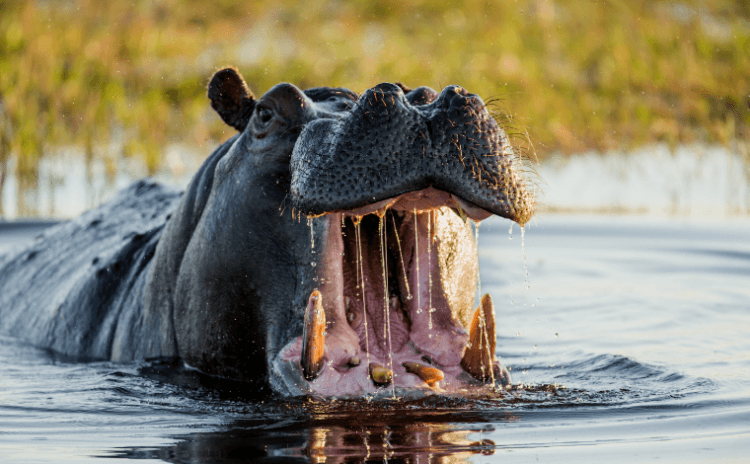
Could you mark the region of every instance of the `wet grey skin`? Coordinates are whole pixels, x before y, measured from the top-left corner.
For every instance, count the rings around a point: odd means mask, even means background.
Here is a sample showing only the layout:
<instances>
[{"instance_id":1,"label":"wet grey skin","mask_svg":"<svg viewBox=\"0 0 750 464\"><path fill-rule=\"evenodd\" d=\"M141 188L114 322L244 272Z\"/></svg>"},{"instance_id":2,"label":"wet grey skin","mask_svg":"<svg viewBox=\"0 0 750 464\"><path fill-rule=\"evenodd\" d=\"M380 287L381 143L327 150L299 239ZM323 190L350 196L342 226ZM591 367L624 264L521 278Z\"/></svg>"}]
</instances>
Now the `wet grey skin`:
<instances>
[{"instance_id":1,"label":"wet grey skin","mask_svg":"<svg viewBox=\"0 0 750 464\"><path fill-rule=\"evenodd\" d=\"M302 91L291 84L278 84L256 99L233 67L216 72L207 91L212 106L227 124L239 131L205 160L184 193L149 180L138 181L102 206L48 230L27 247L0 256L0 332L81 360L104 359L119 361L159 358L177 359L206 373L245 381L255 390L281 393L337 395L366 392L350 379L359 374L375 389L391 383L436 389L454 377L470 386L473 382L460 367L463 352L476 334L470 333L477 271L477 254L470 222L495 214L523 224L533 215L534 202L521 172L519 159L479 97L453 85L438 93L426 87L411 90L402 85L380 84L359 96L347 89L323 87ZM510 382L506 370L495 360L486 370L496 382ZM404 354L404 366L393 364L396 352ZM318 305L316 316L304 316Z\"/></svg>"}]
</instances>

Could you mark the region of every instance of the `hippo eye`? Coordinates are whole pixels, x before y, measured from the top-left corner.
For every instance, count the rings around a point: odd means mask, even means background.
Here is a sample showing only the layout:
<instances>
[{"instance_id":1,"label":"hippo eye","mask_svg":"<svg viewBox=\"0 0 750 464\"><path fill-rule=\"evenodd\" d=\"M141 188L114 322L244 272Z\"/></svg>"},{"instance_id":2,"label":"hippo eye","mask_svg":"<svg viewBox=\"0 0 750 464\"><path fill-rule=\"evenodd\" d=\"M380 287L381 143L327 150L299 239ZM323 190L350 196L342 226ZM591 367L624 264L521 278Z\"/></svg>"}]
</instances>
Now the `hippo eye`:
<instances>
[{"instance_id":1,"label":"hippo eye","mask_svg":"<svg viewBox=\"0 0 750 464\"><path fill-rule=\"evenodd\" d=\"M273 117L273 113L269 108L262 106L258 106L257 111L257 113L258 117L263 124L267 124L272 118Z\"/></svg>"}]
</instances>

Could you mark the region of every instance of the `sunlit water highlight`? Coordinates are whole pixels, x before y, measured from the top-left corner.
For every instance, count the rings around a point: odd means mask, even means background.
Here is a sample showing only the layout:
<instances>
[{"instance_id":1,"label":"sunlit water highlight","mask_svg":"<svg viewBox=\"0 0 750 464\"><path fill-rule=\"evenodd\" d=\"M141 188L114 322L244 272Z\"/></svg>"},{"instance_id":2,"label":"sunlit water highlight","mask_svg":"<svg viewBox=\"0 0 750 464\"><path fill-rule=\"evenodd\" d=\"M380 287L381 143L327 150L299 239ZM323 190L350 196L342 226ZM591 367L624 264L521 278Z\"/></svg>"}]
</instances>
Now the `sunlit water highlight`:
<instances>
[{"instance_id":1,"label":"sunlit water highlight","mask_svg":"<svg viewBox=\"0 0 750 464\"><path fill-rule=\"evenodd\" d=\"M76 363L7 338L0 340L0 456L3 462L90 462L118 457L173 462L311 462L328 458L328 462L529 462L639 462L659 457L662 462L742 462L750 451L750 231L750 221L738 219L716 223L624 217L542 215L524 231L527 277L520 240L508 240L508 222L496 218L483 222L479 236L482 291L494 296L497 324L497 352L522 388L488 397L464 398L442 396L396 401L389 397L369 402L327 402L294 400L252 401L238 384L203 377L176 367L145 364ZM34 237L35 231L3 227L0 237L0 251Z\"/></svg>"},{"instance_id":2,"label":"sunlit water highlight","mask_svg":"<svg viewBox=\"0 0 750 464\"><path fill-rule=\"evenodd\" d=\"M642 215L723 219L750 214L750 145L737 142L728 147L693 145L671 149L665 145L653 145L630 152L588 153L570 157L554 156L534 168L540 174L535 183L540 196L539 202L543 208L559 212L636 213ZM13 157L9 162L8 175L0 192L0 210L4 219L23 217L52 217L71 218L111 198L115 193L146 174L146 167L133 158L124 160L116 156L91 159L87 164L79 150L67 147L41 160L37 178L33 184L20 182L14 175ZM159 180L185 187L210 151L209 146L201 147L202 153L191 147L175 144L166 148L163 168L154 176ZM101 153L117 153L117 146L100 148Z\"/></svg>"},{"instance_id":3,"label":"sunlit water highlight","mask_svg":"<svg viewBox=\"0 0 750 464\"><path fill-rule=\"evenodd\" d=\"M736 142L729 147L694 145L678 147L672 150L665 145L648 146L628 153L615 151L603 154L591 153L566 158L555 155L537 168L540 177L539 187L542 191L541 204L554 211L636 213L642 215L721 219L750 214L750 145L744 142Z\"/></svg>"}]
</instances>

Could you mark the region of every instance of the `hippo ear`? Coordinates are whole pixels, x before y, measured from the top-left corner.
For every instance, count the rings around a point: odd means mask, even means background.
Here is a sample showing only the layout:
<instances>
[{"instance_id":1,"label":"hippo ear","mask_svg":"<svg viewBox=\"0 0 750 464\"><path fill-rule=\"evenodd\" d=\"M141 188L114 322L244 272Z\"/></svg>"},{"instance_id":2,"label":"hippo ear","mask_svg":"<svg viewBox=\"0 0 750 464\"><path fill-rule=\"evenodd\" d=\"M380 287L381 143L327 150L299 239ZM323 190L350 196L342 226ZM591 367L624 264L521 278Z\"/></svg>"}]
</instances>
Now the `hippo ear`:
<instances>
[{"instance_id":1,"label":"hippo ear","mask_svg":"<svg viewBox=\"0 0 750 464\"><path fill-rule=\"evenodd\" d=\"M400 82L396 82L395 85L399 87L400 87L404 94L406 94L412 91L413 89L408 87L402 83Z\"/></svg>"},{"instance_id":2,"label":"hippo ear","mask_svg":"<svg viewBox=\"0 0 750 464\"><path fill-rule=\"evenodd\" d=\"M256 102L252 93L248 88L238 71L234 68L225 68L215 73L208 86L208 96L211 101L211 106L221 117L224 122L241 132L245 129L249 121Z\"/></svg>"}]
</instances>

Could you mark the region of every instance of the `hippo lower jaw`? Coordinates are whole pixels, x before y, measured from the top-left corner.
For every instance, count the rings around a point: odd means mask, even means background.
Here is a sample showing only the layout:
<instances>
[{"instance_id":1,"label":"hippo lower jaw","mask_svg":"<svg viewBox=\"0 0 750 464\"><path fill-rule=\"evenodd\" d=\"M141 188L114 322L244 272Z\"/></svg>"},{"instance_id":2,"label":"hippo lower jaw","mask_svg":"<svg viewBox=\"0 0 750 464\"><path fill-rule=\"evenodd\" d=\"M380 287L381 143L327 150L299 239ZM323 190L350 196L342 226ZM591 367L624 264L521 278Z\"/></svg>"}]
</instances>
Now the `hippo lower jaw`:
<instances>
[{"instance_id":1,"label":"hippo lower jaw","mask_svg":"<svg viewBox=\"0 0 750 464\"><path fill-rule=\"evenodd\" d=\"M495 335L494 312L490 295L485 295L475 312L465 305L467 293L473 301L476 251L467 217L477 222L488 217L490 213L452 194L429 187L351 210L328 213L325 218L328 230L326 243L313 245L324 250L318 265L317 289L310 296L305 313L304 333L285 346L273 364L276 380L292 393L342 397L376 393L386 387L458 392L489 382L511 383L509 373L495 358ZM441 273L451 272L450 259L468 261L452 263L454 268L473 272L466 288L445 288ZM465 234L452 242L441 238L441 228Z\"/></svg>"}]
</instances>

